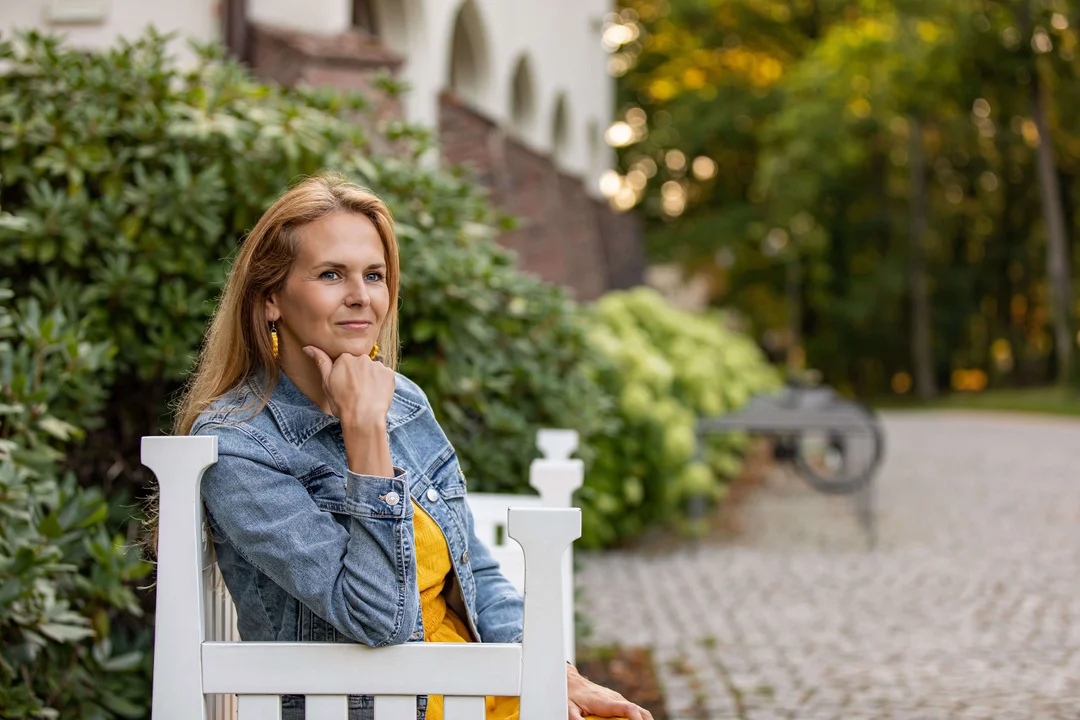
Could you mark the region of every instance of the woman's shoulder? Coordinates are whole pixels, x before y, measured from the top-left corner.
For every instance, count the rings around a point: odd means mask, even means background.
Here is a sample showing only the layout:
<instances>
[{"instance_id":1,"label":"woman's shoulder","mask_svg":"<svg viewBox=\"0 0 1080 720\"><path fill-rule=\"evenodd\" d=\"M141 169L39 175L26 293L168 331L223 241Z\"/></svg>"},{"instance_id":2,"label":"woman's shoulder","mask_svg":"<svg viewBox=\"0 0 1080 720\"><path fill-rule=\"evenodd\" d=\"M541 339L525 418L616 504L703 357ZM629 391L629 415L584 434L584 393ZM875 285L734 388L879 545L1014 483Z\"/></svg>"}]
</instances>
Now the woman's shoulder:
<instances>
[{"instance_id":1,"label":"woman's shoulder","mask_svg":"<svg viewBox=\"0 0 1080 720\"><path fill-rule=\"evenodd\" d=\"M407 400L427 406L429 403L426 395L422 389L417 383L398 371L395 371L396 380L395 389L395 394Z\"/></svg>"},{"instance_id":2,"label":"woman's shoulder","mask_svg":"<svg viewBox=\"0 0 1080 720\"><path fill-rule=\"evenodd\" d=\"M190 435L205 434L212 434L215 429L223 427L248 424L262 412L265 403L261 401L254 388L245 380L210 403L196 418L189 432Z\"/></svg>"}]
</instances>

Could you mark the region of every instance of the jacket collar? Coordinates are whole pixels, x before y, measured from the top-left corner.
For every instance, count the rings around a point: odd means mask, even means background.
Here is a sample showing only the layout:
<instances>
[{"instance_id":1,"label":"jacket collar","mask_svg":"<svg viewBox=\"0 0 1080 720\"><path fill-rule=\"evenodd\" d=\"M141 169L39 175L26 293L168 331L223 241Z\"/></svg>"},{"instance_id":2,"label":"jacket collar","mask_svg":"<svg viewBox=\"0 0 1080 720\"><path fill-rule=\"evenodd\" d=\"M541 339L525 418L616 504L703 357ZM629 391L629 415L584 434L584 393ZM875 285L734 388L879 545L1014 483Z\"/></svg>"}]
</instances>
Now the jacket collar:
<instances>
[{"instance_id":1,"label":"jacket collar","mask_svg":"<svg viewBox=\"0 0 1080 720\"><path fill-rule=\"evenodd\" d=\"M330 426L340 426L340 421L337 417L324 412L302 392L285 373L281 371L276 385L267 403L267 407L278 425L284 437L299 448L317 433ZM388 432L416 417L423 410L423 406L402 396L396 389L387 416L387 428Z\"/></svg>"}]
</instances>

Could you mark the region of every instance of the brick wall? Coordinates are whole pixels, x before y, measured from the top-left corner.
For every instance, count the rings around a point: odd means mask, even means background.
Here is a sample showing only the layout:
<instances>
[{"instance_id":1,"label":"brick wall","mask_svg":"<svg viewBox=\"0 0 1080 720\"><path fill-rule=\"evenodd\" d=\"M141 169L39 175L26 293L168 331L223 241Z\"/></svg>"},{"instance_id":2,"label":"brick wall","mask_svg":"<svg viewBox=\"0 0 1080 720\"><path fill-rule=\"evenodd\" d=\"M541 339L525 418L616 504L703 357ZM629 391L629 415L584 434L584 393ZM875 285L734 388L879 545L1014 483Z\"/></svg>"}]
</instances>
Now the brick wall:
<instances>
[{"instance_id":1,"label":"brick wall","mask_svg":"<svg viewBox=\"0 0 1080 720\"><path fill-rule=\"evenodd\" d=\"M587 194L581 180L561 173L549 157L535 153L484 117L467 107L451 93L444 93L440 99L440 139L445 159L453 164L464 163L473 167L479 180L488 188L495 203L521 221L520 227L503 235L499 242L518 253L520 267L545 279L569 287L579 300L592 300L609 289L630 287L641 283L644 267L640 224L633 214L617 214L604 202L595 200Z\"/></svg>"}]
</instances>

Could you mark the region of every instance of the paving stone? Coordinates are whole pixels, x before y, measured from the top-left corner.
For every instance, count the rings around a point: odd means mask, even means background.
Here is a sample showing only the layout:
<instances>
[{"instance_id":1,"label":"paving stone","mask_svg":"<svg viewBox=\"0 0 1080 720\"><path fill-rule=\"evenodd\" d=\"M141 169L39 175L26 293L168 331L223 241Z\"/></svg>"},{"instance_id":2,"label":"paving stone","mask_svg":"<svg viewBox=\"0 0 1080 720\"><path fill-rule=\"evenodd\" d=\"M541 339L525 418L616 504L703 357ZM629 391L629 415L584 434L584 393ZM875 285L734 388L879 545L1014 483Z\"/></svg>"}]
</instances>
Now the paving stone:
<instances>
[{"instance_id":1,"label":"paving stone","mask_svg":"<svg viewBox=\"0 0 1080 720\"><path fill-rule=\"evenodd\" d=\"M897 413L884 415L888 452L876 486L880 543L868 552L848 498L822 496L782 468L772 473L741 510L743 533L735 542L690 545L673 551L582 553L580 609L594 630L587 644L652 645L673 718L888 718L1080 718L1080 467L1075 450L1080 444L1080 422L986 415Z\"/></svg>"}]
</instances>

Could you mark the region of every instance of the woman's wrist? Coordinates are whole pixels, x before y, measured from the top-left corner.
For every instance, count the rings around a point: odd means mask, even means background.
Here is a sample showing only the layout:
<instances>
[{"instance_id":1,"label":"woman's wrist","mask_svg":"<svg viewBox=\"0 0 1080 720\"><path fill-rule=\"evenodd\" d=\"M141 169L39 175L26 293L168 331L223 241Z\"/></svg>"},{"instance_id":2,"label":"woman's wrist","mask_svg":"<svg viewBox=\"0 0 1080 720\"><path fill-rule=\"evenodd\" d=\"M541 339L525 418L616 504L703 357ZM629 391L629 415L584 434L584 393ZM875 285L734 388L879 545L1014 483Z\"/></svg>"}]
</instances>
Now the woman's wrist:
<instances>
[{"instance_id":1,"label":"woman's wrist","mask_svg":"<svg viewBox=\"0 0 1080 720\"><path fill-rule=\"evenodd\" d=\"M368 422L351 422L342 424L342 430L349 470L357 474L366 475L375 475L383 477L392 477L394 473L385 423L380 424Z\"/></svg>"}]
</instances>

